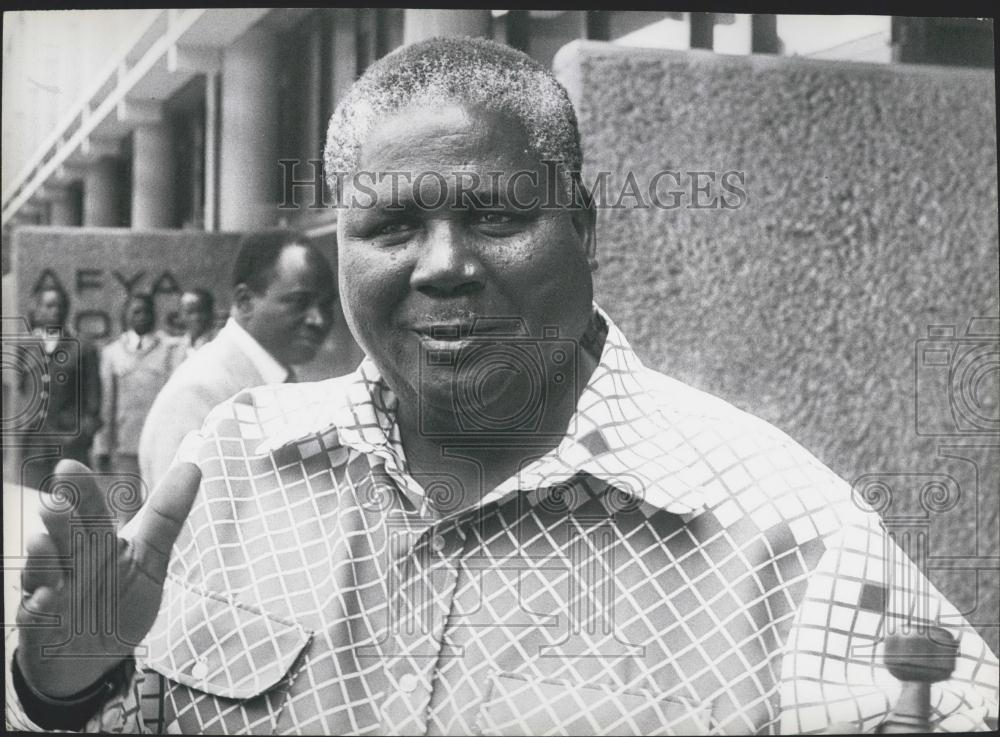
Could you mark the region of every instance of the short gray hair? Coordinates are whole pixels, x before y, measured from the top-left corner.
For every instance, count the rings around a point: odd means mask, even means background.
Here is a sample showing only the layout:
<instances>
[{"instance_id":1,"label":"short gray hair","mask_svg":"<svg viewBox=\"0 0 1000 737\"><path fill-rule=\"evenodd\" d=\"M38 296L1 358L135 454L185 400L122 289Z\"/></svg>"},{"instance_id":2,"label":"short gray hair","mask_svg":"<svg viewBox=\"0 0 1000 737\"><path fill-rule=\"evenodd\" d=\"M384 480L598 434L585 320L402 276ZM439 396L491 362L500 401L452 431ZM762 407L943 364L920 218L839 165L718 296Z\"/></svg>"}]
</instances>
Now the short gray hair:
<instances>
[{"instance_id":1,"label":"short gray hair","mask_svg":"<svg viewBox=\"0 0 1000 737\"><path fill-rule=\"evenodd\" d=\"M331 117L325 149L325 168L328 186L335 201L340 200L339 177L355 172L361 147L378 121L415 103L441 104L449 102L469 105L510 115L523 125L533 149L542 161L558 162L569 172L579 172L582 165L582 152L576 115L566 90L548 70L524 53L491 40L463 37L440 37L403 47L372 64L348 92Z\"/></svg>"}]
</instances>

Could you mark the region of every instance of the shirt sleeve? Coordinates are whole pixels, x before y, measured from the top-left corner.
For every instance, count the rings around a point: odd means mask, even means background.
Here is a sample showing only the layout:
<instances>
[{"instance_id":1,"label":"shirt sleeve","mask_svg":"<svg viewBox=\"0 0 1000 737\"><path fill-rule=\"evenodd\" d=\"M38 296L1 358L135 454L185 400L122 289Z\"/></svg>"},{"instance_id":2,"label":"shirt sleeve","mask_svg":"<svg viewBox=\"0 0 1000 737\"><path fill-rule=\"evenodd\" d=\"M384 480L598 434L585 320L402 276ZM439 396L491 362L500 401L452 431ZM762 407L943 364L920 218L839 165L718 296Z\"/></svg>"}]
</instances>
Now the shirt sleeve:
<instances>
[{"instance_id":1,"label":"shirt sleeve","mask_svg":"<svg viewBox=\"0 0 1000 737\"><path fill-rule=\"evenodd\" d=\"M782 733L814 734L834 725L850 724L857 731L871 732L889 717L902 687L884 666L883 638L900 631L926 635L928 626L944 627L960 641L952 678L932 685L930 722L934 732L988 731L987 719L996 720L1000 671L996 657L973 627L935 588L891 538L876 514L859 513L827 541L827 548L810 577L784 647L781 670L780 698L781 702L780 729Z\"/></svg>"},{"instance_id":2,"label":"shirt sleeve","mask_svg":"<svg viewBox=\"0 0 1000 737\"><path fill-rule=\"evenodd\" d=\"M142 695L152 685L162 688L161 684L146 683L146 675L137 666L122 688L108 696L80 731L86 732L139 733L150 732L150 726L143 718L141 707L144 700L149 701L149 695ZM13 630L6 638L5 672L6 726L8 731L15 730L35 732L64 732L69 730L42 729L29 715L17 692L12 675L12 658L17 646L17 631ZM156 699L163 698L161 692Z\"/></svg>"}]
</instances>

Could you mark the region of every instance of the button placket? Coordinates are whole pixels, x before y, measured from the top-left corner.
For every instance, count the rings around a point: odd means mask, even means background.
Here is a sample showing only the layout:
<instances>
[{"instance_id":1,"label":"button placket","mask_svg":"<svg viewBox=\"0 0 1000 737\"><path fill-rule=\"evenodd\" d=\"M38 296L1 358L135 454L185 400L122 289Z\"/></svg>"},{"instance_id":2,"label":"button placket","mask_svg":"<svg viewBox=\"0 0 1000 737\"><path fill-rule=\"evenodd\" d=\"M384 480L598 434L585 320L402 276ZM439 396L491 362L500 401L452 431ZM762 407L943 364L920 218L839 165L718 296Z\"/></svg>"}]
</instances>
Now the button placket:
<instances>
[{"instance_id":1,"label":"button placket","mask_svg":"<svg viewBox=\"0 0 1000 737\"><path fill-rule=\"evenodd\" d=\"M390 681L396 688L391 688L381 708L383 729L390 733L423 734L427 727L427 714L432 695L432 684L442 649L446 620L450 614L458 576L457 567L452 559L461 551L461 544L454 544L460 538L453 532L443 532L437 526L430 526L410 550L419 571L416 579L401 582L399 596L409 596L401 604L421 601L425 609L416 613L419 625L416 632L409 633L397 623L396 631L390 633L391 648L387 664Z\"/></svg>"}]
</instances>

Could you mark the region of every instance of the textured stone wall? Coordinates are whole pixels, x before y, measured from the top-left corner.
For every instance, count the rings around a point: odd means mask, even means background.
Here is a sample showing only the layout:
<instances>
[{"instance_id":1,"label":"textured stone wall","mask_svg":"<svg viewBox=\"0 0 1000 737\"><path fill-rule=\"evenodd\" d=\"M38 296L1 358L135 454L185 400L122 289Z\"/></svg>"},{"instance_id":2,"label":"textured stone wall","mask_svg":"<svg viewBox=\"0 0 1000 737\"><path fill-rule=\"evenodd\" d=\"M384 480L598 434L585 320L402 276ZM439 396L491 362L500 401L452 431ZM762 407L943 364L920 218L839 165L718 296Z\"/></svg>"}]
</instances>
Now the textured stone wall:
<instances>
[{"instance_id":1,"label":"textured stone wall","mask_svg":"<svg viewBox=\"0 0 1000 737\"><path fill-rule=\"evenodd\" d=\"M628 170L642 188L659 170L718 173L661 180L660 202L669 205L684 193L681 207L636 209L636 197L622 198L622 208L600 210L597 296L648 364L773 422L850 482L884 481L894 496L883 517L927 511L930 556L922 563L932 579L998 649L1000 439L998 418L998 246L995 94L993 71L825 62L773 57L728 57L709 53L621 49L605 44L577 42L561 50L553 65L577 104L585 149L585 179L595 183L601 170L620 173L607 181L612 204ZM724 171L745 172L745 202L721 189ZM931 326L952 326L954 337L926 342ZM964 337L971 317L994 317L973 326L979 335ZM719 195L719 206L694 209ZM692 184L708 187L708 193L691 193Z\"/></svg>"}]
</instances>

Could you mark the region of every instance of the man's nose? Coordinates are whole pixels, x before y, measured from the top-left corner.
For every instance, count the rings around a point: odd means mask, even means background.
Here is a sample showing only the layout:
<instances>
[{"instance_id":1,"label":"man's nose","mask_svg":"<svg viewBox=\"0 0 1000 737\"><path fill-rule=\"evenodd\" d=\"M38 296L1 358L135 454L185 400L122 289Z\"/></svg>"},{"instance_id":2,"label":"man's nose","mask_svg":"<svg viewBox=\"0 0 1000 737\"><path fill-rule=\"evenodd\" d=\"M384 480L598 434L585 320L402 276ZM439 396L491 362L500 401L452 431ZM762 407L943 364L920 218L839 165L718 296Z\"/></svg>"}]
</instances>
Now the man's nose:
<instances>
[{"instance_id":1,"label":"man's nose","mask_svg":"<svg viewBox=\"0 0 1000 737\"><path fill-rule=\"evenodd\" d=\"M322 305L314 303L306 311L304 317L305 324L320 330L326 330L332 326L332 309L326 307Z\"/></svg>"},{"instance_id":2,"label":"man's nose","mask_svg":"<svg viewBox=\"0 0 1000 737\"><path fill-rule=\"evenodd\" d=\"M477 251L469 242L461 223L450 220L432 220L427 227L425 239L418 260L411 277L411 286L429 296L436 297L462 296L480 291L485 285L485 269Z\"/></svg>"}]
</instances>

